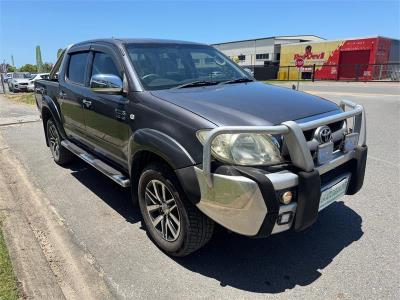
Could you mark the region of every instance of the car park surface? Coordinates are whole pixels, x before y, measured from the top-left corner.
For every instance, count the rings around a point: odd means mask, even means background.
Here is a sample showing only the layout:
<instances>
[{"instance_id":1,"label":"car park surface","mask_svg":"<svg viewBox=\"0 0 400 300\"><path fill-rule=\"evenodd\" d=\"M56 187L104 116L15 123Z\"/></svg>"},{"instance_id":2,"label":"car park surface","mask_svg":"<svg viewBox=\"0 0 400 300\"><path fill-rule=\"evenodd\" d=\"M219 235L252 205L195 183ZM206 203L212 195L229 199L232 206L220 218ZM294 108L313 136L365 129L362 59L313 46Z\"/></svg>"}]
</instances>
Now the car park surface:
<instances>
[{"instance_id":1,"label":"car park surface","mask_svg":"<svg viewBox=\"0 0 400 300\"><path fill-rule=\"evenodd\" d=\"M370 147L365 184L360 193L350 198L345 197L343 202L334 203L319 215L317 223L302 233L286 233L266 239L247 239L219 229L209 244L191 256L183 259L172 259L166 256L150 242L140 224L139 212L130 205L130 195L86 164L79 161L67 168L61 169L53 163L49 152L45 145L40 122L0 127L0 132L7 143L26 167L32 181L43 191L78 241L90 253L101 267L106 279L121 298L151 297L156 298L205 298L235 297L240 298L261 297L321 299L321 297L332 298L394 298L398 295L399 277L398 245L399 225L397 203L399 188L399 142L397 138L399 125L399 85L375 84L318 83L300 85L301 89L335 101L345 98L364 105L367 111L368 143ZM33 108L29 114L37 114Z\"/></svg>"}]
</instances>

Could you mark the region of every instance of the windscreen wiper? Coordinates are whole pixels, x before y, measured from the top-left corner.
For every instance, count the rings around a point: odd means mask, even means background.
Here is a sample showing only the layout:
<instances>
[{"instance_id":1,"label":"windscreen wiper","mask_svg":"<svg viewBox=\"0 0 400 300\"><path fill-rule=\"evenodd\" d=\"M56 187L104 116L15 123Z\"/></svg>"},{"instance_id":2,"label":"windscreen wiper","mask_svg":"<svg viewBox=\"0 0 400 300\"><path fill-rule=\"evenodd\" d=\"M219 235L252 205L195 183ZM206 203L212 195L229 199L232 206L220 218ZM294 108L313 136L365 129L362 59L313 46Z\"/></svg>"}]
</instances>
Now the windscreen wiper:
<instances>
[{"instance_id":1,"label":"windscreen wiper","mask_svg":"<svg viewBox=\"0 0 400 300\"><path fill-rule=\"evenodd\" d=\"M222 84L229 84L236 83L249 82L253 82L253 80L249 78L245 77L241 77L243 78L238 78L226 81L220 82Z\"/></svg>"},{"instance_id":2,"label":"windscreen wiper","mask_svg":"<svg viewBox=\"0 0 400 300\"><path fill-rule=\"evenodd\" d=\"M200 81L195 81L179 85L174 88L178 88L176 89L184 88L195 87L200 86L204 86L215 85L219 83L218 81L212 81L198 80Z\"/></svg>"}]
</instances>

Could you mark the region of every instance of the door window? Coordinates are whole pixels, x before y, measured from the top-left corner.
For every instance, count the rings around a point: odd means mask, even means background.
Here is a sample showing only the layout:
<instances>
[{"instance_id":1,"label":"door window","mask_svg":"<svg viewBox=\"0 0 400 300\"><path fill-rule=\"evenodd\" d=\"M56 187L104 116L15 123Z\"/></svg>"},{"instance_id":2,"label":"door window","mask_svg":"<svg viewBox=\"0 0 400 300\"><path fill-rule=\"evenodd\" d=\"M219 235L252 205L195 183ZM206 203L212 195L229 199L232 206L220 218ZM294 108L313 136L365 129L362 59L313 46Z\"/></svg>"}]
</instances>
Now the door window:
<instances>
[{"instance_id":1,"label":"door window","mask_svg":"<svg viewBox=\"0 0 400 300\"><path fill-rule=\"evenodd\" d=\"M115 75L119 77L121 77L121 75L112 58L109 54L104 53L96 52L94 56L92 71L92 76L98 74L110 74Z\"/></svg>"},{"instance_id":2,"label":"door window","mask_svg":"<svg viewBox=\"0 0 400 300\"><path fill-rule=\"evenodd\" d=\"M85 72L87 61L88 56L88 52L82 52L78 53L72 54L70 56L70 60L68 69L67 78L71 81L75 83L84 85L85 81Z\"/></svg>"}]
</instances>

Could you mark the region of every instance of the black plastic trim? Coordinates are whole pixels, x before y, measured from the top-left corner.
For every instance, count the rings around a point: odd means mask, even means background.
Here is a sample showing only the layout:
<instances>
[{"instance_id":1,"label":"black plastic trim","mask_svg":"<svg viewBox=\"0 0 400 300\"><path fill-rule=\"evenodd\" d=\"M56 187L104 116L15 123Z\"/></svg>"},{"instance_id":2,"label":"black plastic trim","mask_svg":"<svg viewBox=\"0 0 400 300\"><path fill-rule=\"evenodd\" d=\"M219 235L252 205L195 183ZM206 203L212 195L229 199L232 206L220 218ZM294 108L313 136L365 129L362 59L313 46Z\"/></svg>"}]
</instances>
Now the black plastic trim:
<instances>
[{"instance_id":1,"label":"black plastic trim","mask_svg":"<svg viewBox=\"0 0 400 300\"><path fill-rule=\"evenodd\" d=\"M321 193L321 179L318 171L316 170L309 172L298 172L298 185L297 208L294 229L297 231L301 231L307 228L313 224L317 220L320 199Z\"/></svg>"},{"instance_id":2,"label":"black plastic trim","mask_svg":"<svg viewBox=\"0 0 400 300\"><path fill-rule=\"evenodd\" d=\"M258 185L264 200L267 207L267 214L261 226L259 231L255 237L266 237L270 235L272 231L278 217L279 211L279 202L276 196L276 192L272 183L267 176L258 170L254 168L248 167L235 167L241 174L255 181Z\"/></svg>"},{"instance_id":3,"label":"black plastic trim","mask_svg":"<svg viewBox=\"0 0 400 300\"><path fill-rule=\"evenodd\" d=\"M178 179L183 190L189 201L196 205L196 204L200 202L201 198L201 195L199 183L193 166L189 166L191 167L187 167L175 170L175 174L177 175Z\"/></svg>"},{"instance_id":4,"label":"black plastic trim","mask_svg":"<svg viewBox=\"0 0 400 300\"><path fill-rule=\"evenodd\" d=\"M357 193L361 188L363 185L365 175L368 147L366 146L358 146L355 150L355 159L352 160L351 171L352 174L351 178L346 194L349 195L353 195Z\"/></svg>"}]
</instances>

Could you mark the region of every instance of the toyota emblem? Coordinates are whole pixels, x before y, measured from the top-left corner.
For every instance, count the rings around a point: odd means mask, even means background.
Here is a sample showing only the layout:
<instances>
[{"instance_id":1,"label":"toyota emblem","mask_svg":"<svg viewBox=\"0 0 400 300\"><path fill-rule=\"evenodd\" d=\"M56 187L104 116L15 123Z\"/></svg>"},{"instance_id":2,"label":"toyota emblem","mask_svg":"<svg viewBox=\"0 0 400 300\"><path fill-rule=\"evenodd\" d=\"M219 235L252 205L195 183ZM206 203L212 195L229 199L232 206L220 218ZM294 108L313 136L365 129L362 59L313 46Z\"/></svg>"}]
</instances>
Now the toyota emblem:
<instances>
[{"instance_id":1,"label":"toyota emblem","mask_svg":"<svg viewBox=\"0 0 400 300\"><path fill-rule=\"evenodd\" d=\"M315 132L314 136L321 144L326 143L331 141L332 137L332 132L330 128L328 126L324 125L325 126L318 127Z\"/></svg>"}]
</instances>

